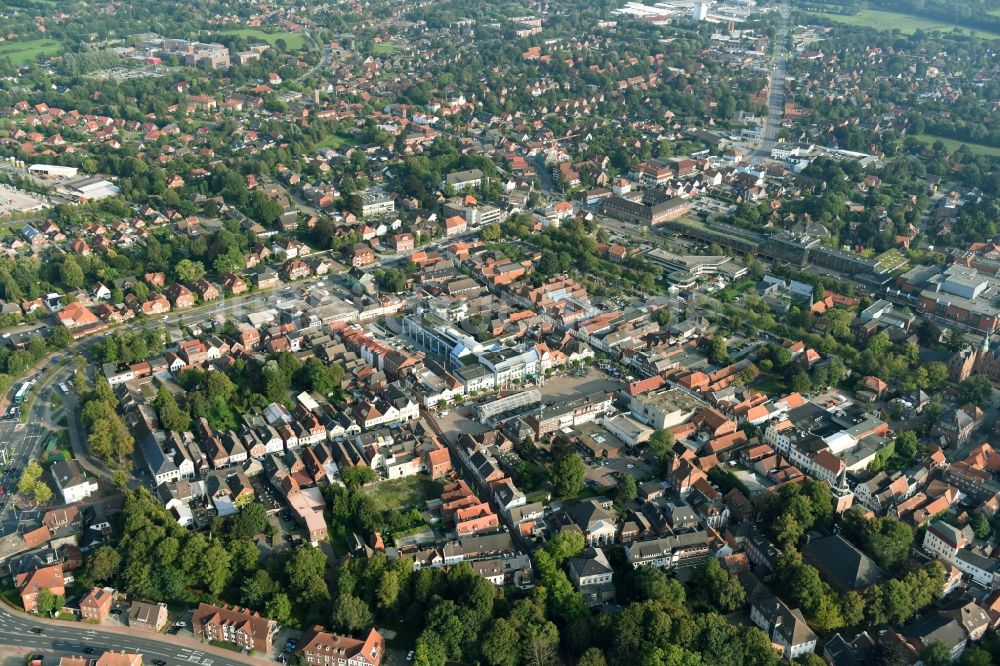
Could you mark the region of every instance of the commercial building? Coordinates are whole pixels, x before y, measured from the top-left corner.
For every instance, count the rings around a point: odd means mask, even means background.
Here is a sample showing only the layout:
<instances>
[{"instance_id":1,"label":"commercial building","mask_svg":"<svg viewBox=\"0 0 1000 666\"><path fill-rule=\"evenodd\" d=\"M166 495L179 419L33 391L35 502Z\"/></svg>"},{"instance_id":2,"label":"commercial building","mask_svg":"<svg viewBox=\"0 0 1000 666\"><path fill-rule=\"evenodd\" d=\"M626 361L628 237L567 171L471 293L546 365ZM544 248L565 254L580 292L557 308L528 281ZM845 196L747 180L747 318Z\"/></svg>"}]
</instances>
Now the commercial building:
<instances>
[{"instance_id":1,"label":"commercial building","mask_svg":"<svg viewBox=\"0 0 1000 666\"><path fill-rule=\"evenodd\" d=\"M634 541L626 547L626 559L632 567L651 566L669 570L699 565L709 557L708 533L704 531L699 530L646 541Z\"/></svg>"},{"instance_id":2,"label":"commercial building","mask_svg":"<svg viewBox=\"0 0 1000 666\"><path fill-rule=\"evenodd\" d=\"M535 432L535 437L539 438L554 431L593 421L602 415L607 413L611 406L612 401L610 395L601 391L582 398L550 406L543 409L536 414L531 414L527 420L529 424Z\"/></svg>"},{"instance_id":3,"label":"commercial building","mask_svg":"<svg viewBox=\"0 0 1000 666\"><path fill-rule=\"evenodd\" d=\"M949 324L956 324L983 334L993 333L1000 325L1000 309L996 305L1000 296L1000 278L980 271L973 267L954 264L944 268L937 266L917 266L897 278L895 287L897 295L913 302L917 310L925 316Z\"/></svg>"},{"instance_id":4,"label":"commercial building","mask_svg":"<svg viewBox=\"0 0 1000 666\"><path fill-rule=\"evenodd\" d=\"M676 197L668 199L648 195L642 199L628 198L622 196L614 195L604 200L602 210L604 214L615 219L636 224L655 226L680 218L690 210L690 204L687 200Z\"/></svg>"}]
</instances>

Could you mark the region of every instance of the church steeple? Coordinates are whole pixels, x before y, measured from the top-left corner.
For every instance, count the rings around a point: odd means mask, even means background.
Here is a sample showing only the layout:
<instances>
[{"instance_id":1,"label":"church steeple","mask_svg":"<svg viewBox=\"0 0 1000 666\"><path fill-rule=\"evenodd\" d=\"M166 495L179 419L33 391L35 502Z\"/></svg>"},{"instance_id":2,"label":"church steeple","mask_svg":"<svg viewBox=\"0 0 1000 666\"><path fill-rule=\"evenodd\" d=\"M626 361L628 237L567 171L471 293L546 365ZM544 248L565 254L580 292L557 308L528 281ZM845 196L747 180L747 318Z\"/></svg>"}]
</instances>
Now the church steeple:
<instances>
[{"instance_id":1,"label":"church steeple","mask_svg":"<svg viewBox=\"0 0 1000 666\"><path fill-rule=\"evenodd\" d=\"M834 501L835 511L838 515L849 509L853 504L854 498L854 494L847 485L847 472L846 465L842 465L836 483L831 483L831 487L830 491Z\"/></svg>"}]
</instances>

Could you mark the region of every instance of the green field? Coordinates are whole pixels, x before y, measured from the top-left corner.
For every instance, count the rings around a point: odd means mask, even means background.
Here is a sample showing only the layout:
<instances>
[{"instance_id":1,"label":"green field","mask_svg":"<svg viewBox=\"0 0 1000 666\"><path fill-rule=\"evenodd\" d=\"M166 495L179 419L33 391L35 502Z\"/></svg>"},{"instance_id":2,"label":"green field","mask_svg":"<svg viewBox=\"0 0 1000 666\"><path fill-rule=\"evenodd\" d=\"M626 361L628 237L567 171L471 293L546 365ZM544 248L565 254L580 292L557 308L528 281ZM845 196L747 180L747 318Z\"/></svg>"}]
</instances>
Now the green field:
<instances>
[{"instance_id":1,"label":"green field","mask_svg":"<svg viewBox=\"0 0 1000 666\"><path fill-rule=\"evenodd\" d=\"M393 42L382 42L380 43L374 43L372 47L372 55L388 55L396 53L400 48Z\"/></svg>"},{"instance_id":2,"label":"green field","mask_svg":"<svg viewBox=\"0 0 1000 666\"><path fill-rule=\"evenodd\" d=\"M951 139L928 134L914 135L919 140L929 146L939 140L944 144L949 153L954 153L961 145L966 145L971 152L989 156L1000 157L1000 148Z\"/></svg>"},{"instance_id":3,"label":"green field","mask_svg":"<svg viewBox=\"0 0 1000 666\"><path fill-rule=\"evenodd\" d=\"M331 148L336 150L345 145L359 145L353 137L339 134L334 134L327 137L317 145L317 149L326 148Z\"/></svg>"},{"instance_id":4,"label":"green field","mask_svg":"<svg viewBox=\"0 0 1000 666\"><path fill-rule=\"evenodd\" d=\"M34 40L22 41L14 41L0 44L0 59L8 57L13 65L22 65L33 61L40 56L48 56L58 53L62 48L61 44L55 40L42 38Z\"/></svg>"},{"instance_id":5,"label":"green field","mask_svg":"<svg viewBox=\"0 0 1000 666\"><path fill-rule=\"evenodd\" d=\"M252 28L245 28L241 29L232 29L220 31L218 34L238 35L248 39L256 39L274 45L278 39L284 40L289 51L294 51L301 50L306 47L306 39L304 34L299 32L268 32L260 29Z\"/></svg>"},{"instance_id":6,"label":"green field","mask_svg":"<svg viewBox=\"0 0 1000 666\"><path fill-rule=\"evenodd\" d=\"M422 508L425 502L440 495L442 485L432 480L424 473L419 475L381 482L364 488L364 492L373 498L376 508L381 511L392 509L403 511L410 507Z\"/></svg>"},{"instance_id":7,"label":"green field","mask_svg":"<svg viewBox=\"0 0 1000 666\"><path fill-rule=\"evenodd\" d=\"M1000 33L986 30L972 30L963 26L940 21L901 13L864 9L853 15L821 13L817 15L831 20L855 26L869 27L881 30L891 30L898 29L905 34L912 34L917 30L950 32L957 27L966 33L974 33L981 37L1000 39Z\"/></svg>"}]
</instances>

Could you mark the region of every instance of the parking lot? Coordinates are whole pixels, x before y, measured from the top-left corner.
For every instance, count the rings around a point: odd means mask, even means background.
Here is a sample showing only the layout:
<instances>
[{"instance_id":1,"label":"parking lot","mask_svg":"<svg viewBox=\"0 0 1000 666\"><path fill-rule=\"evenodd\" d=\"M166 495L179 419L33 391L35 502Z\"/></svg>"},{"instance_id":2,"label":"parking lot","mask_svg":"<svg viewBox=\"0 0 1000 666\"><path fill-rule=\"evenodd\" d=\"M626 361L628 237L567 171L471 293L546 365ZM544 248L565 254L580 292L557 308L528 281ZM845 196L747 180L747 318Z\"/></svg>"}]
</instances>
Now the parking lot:
<instances>
[{"instance_id":1,"label":"parking lot","mask_svg":"<svg viewBox=\"0 0 1000 666\"><path fill-rule=\"evenodd\" d=\"M549 377L539 389L543 396L543 400L551 404L586 396L598 392L616 392L625 386L624 382L614 378L595 367L588 367L586 373L578 377L565 373Z\"/></svg>"}]
</instances>

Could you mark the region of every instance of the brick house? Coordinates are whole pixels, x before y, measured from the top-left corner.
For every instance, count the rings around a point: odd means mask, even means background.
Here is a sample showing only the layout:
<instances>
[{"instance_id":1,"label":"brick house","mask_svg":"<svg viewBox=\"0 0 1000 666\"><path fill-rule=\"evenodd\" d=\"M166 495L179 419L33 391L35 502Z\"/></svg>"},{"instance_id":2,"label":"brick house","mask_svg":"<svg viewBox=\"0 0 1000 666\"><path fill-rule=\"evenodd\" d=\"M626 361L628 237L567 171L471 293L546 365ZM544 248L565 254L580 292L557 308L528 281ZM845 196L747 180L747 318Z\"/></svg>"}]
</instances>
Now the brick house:
<instances>
[{"instance_id":1,"label":"brick house","mask_svg":"<svg viewBox=\"0 0 1000 666\"><path fill-rule=\"evenodd\" d=\"M15 585L20 593L25 611L30 612L36 612L39 596L42 590L47 590L57 596L65 596L65 582L62 564L57 564L40 568L32 572L19 574L15 579Z\"/></svg>"},{"instance_id":2,"label":"brick house","mask_svg":"<svg viewBox=\"0 0 1000 666\"><path fill-rule=\"evenodd\" d=\"M80 615L83 620L92 620L98 622L102 622L110 616L114 594L114 589L107 587L103 588L95 587L80 601Z\"/></svg>"},{"instance_id":3,"label":"brick house","mask_svg":"<svg viewBox=\"0 0 1000 666\"><path fill-rule=\"evenodd\" d=\"M185 286L176 282L166 290L165 294L172 303L175 308L188 308L193 306L195 301L193 292Z\"/></svg>"},{"instance_id":4,"label":"brick house","mask_svg":"<svg viewBox=\"0 0 1000 666\"><path fill-rule=\"evenodd\" d=\"M263 654L270 654L274 637L278 630L277 622L245 609L200 603L192 618L192 627L196 636L200 636L210 641L219 641L231 643L241 648L252 649Z\"/></svg>"},{"instance_id":5,"label":"brick house","mask_svg":"<svg viewBox=\"0 0 1000 666\"><path fill-rule=\"evenodd\" d=\"M247 283L241 276L231 273L227 273L223 278L223 287L229 292L234 295L238 295L247 291L248 287Z\"/></svg>"},{"instance_id":6,"label":"brick house","mask_svg":"<svg viewBox=\"0 0 1000 666\"><path fill-rule=\"evenodd\" d=\"M412 251L414 248L414 235L408 232L403 232L405 233L395 234L392 238L392 244L397 253Z\"/></svg>"},{"instance_id":7,"label":"brick house","mask_svg":"<svg viewBox=\"0 0 1000 666\"><path fill-rule=\"evenodd\" d=\"M350 253L350 262L353 267L360 267L366 266L376 262L375 254L371 247L362 244L358 244L353 247Z\"/></svg>"},{"instance_id":8,"label":"brick house","mask_svg":"<svg viewBox=\"0 0 1000 666\"><path fill-rule=\"evenodd\" d=\"M291 259L284 264L283 272L287 280L293 281L311 275L311 269L307 263L298 259Z\"/></svg>"},{"instance_id":9,"label":"brick house","mask_svg":"<svg viewBox=\"0 0 1000 666\"><path fill-rule=\"evenodd\" d=\"M203 278L195 284L195 289L202 301L209 301L217 299L221 294L219 289L214 284Z\"/></svg>"},{"instance_id":10,"label":"brick house","mask_svg":"<svg viewBox=\"0 0 1000 666\"><path fill-rule=\"evenodd\" d=\"M468 227L466 220L460 216L456 215L448 218L444 221L444 230L446 236L451 236L463 233L467 231Z\"/></svg>"},{"instance_id":11,"label":"brick house","mask_svg":"<svg viewBox=\"0 0 1000 666\"><path fill-rule=\"evenodd\" d=\"M141 305L141 309L145 314L150 315L162 314L170 311L171 308L170 303L167 298L162 295L156 295Z\"/></svg>"},{"instance_id":12,"label":"brick house","mask_svg":"<svg viewBox=\"0 0 1000 666\"><path fill-rule=\"evenodd\" d=\"M339 635L327 631L321 626L315 625L306 632L302 639L302 647L298 650L308 664L327 666L337 665L356 666L380 666L384 651L384 641L376 629L371 628L363 640Z\"/></svg>"}]
</instances>

